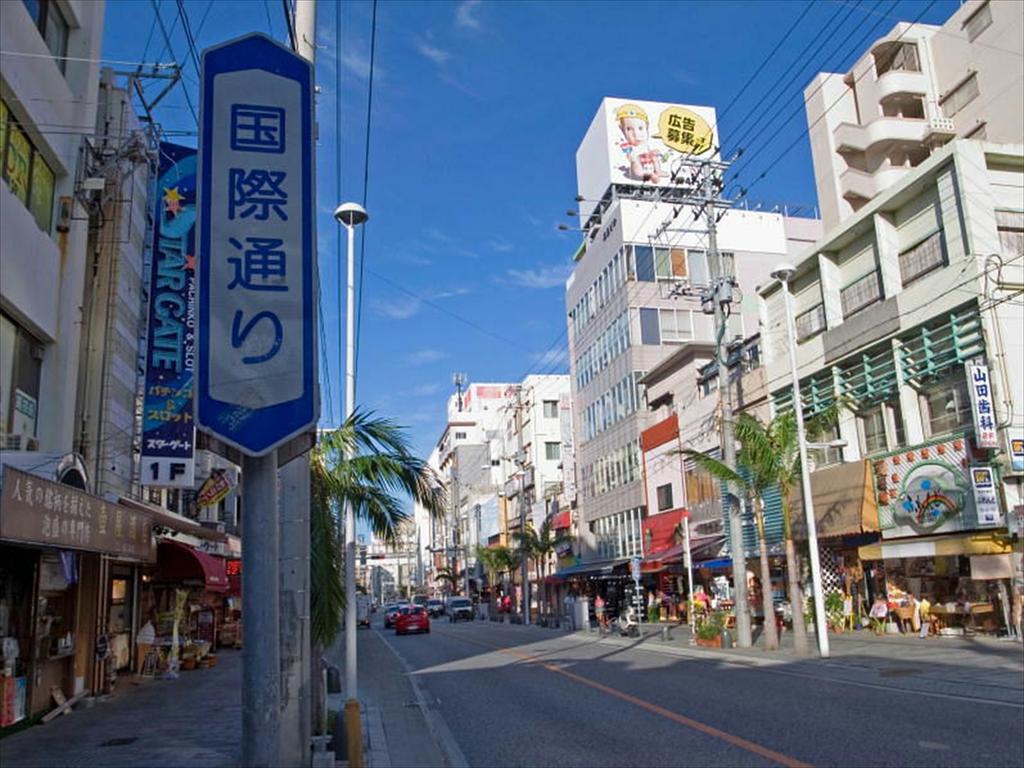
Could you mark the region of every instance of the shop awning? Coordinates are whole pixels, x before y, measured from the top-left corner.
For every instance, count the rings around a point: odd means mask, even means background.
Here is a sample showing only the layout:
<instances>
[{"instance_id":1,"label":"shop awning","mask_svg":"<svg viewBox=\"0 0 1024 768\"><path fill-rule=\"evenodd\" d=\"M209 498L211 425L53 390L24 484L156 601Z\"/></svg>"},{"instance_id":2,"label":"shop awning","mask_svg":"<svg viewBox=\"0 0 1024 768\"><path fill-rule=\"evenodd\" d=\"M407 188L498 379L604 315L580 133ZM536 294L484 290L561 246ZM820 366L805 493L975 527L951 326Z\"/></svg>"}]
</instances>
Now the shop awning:
<instances>
[{"instance_id":1,"label":"shop awning","mask_svg":"<svg viewBox=\"0 0 1024 768\"><path fill-rule=\"evenodd\" d=\"M159 580L164 581L201 581L209 592L226 592L229 588L229 581L226 573L224 560L193 548L183 543L167 540L160 540L158 547L157 570Z\"/></svg>"},{"instance_id":2,"label":"shop awning","mask_svg":"<svg viewBox=\"0 0 1024 768\"><path fill-rule=\"evenodd\" d=\"M934 537L918 537L910 539L891 541L884 541L860 547L858 551L861 560L871 560L958 555L992 555L1007 554L1012 551L1012 546L1007 537L994 534L990 532L980 533L976 532Z\"/></svg>"},{"instance_id":3,"label":"shop awning","mask_svg":"<svg viewBox=\"0 0 1024 768\"><path fill-rule=\"evenodd\" d=\"M556 530L567 529L571 527L571 514L569 509L556 513L552 519L552 528Z\"/></svg>"},{"instance_id":4,"label":"shop awning","mask_svg":"<svg viewBox=\"0 0 1024 768\"><path fill-rule=\"evenodd\" d=\"M879 530L877 503L875 497L870 461L855 461L817 470L811 474L812 495L818 536L824 538ZM793 537L803 541L807 536L801 489L799 483L789 497Z\"/></svg>"},{"instance_id":5,"label":"shop awning","mask_svg":"<svg viewBox=\"0 0 1024 768\"><path fill-rule=\"evenodd\" d=\"M204 526L199 523L150 503L127 497L121 497L119 501L123 505L148 513L152 518L155 525L163 526L172 530L192 535L198 538L219 542L227 542L227 534Z\"/></svg>"},{"instance_id":6,"label":"shop awning","mask_svg":"<svg viewBox=\"0 0 1024 768\"><path fill-rule=\"evenodd\" d=\"M611 574L616 567L629 562L626 558L609 560L584 562L558 571L551 575L561 580L569 578L600 574L605 575Z\"/></svg>"},{"instance_id":7,"label":"shop awning","mask_svg":"<svg viewBox=\"0 0 1024 768\"><path fill-rule=\"evenodd\" d=\"M731 558L718 558L718 559L696 562L692 565L696 569L709 569L713 570L718 569L727 569L732 567L732 562Z\"/></svg>"}]
</instances>

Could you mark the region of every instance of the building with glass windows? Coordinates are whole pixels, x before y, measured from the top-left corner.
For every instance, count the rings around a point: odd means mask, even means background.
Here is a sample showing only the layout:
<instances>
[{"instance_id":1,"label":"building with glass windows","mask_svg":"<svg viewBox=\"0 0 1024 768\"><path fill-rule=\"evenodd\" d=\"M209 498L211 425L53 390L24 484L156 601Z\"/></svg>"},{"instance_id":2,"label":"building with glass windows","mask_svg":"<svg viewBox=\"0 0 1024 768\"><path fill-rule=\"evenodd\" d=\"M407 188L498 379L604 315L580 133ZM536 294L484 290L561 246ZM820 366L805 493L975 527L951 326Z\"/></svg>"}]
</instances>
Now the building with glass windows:
<instances>
[{"instance_id":1,"label":"building with glass windows","mask_svg":"<svg viewBox=\"0 0 1024 768\"><path fill-rule=\"evenodd\" d=\"M580 543L582 562L605 563L643 554L642 520L658 512L647 508L642 480L640 434L659 418L649 409L640 379L667 357L685 345L714 344L714 317L702 312L699 290L711 277L707 254L707 235L693 199L692 162L716 157L715 112L710 108L606 98L601 105L577 153L578 190L584 234L566 290ZM817 220L761 211L731 210L720 216L717 237L725 268L739 280L725 341L748 338L758 330L757 286L766 282L776 263L813 242L821 232ZM687 419L685 404L676 404L682 421ZM684 499L674 502L673 507L686 505Z\"/></svg>"}]
</instances>

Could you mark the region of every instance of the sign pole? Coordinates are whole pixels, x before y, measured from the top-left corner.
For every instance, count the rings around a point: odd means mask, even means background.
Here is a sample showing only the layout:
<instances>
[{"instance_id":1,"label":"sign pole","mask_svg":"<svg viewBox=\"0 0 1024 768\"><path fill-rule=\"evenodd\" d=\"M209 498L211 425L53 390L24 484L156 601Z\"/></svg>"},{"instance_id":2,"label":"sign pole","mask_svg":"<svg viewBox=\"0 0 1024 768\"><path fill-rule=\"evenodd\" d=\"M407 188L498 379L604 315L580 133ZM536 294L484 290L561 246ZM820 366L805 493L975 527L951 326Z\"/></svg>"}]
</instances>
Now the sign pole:
<instances>
[{"instance_id":1,"label":"sign pole","mask_svg":"<svg viewBox=\"0 0 1024 768\"><path fill-rule=\"evenodd\" d=\"M243 557L243 618L245 630L243 646L242 737L242 765L261 767L279 766L280 714L279 578L277 566L279 556L279 539L276 449L261 457L243 457L243 509L244 533L242 541Z\"/></svg>"}]
</instances>

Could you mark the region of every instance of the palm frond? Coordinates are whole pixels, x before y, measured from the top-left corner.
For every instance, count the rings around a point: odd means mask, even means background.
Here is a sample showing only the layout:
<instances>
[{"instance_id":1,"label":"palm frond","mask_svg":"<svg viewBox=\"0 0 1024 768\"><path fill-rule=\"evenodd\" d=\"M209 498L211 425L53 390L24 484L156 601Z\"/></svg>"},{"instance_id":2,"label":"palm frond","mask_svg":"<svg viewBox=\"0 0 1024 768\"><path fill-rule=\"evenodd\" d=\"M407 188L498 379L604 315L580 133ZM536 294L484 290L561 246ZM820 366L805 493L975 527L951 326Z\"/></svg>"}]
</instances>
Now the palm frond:
<instances>
[{"instance_id":1,"label":"palm frond","mask_svg":"<svg viewBox=\"0 0 1024 768\"><path fill-rule=\"evenodd\" d=\"M722 482L733 482L745 488L748 484L746 479L723 462L707 453L691 449L683 449L683 453L693 461L698 467Z\"/></svg>"}]
</instances>

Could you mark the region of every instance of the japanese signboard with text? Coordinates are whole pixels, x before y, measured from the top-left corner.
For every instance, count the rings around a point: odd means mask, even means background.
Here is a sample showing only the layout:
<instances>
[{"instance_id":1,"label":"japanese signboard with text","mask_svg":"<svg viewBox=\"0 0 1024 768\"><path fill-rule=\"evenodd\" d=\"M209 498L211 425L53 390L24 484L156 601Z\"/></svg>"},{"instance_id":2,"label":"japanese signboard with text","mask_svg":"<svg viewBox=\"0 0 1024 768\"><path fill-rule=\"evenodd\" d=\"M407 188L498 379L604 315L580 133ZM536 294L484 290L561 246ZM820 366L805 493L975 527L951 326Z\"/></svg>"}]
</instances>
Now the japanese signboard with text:
<instances>
[{"instance_id":1,"label":"japanese signboard with text","mask_svg":"<svg viewBox=\"0 0 1024 768\"><path fill-rule=\"evenodd\" d=\"M1003 517L1000 510L994 473L991 467L975 466L970 468L974 498L977 511L979 527L1000 527L1003 523Z\"/></svg>"},{"instance_id":2,"label":"japanese signboard with text","mask_svg":"<svg viewBox=\"0 0 1024 768\"><path fill-rule=\"evenodd\" d=\"M264 35L254 34L204 51L200 124L199 345L197 415L200 426L249 455L263 455L316 423L318 412L315 335L316 300L314 235L312 72L311 64Z\"/></svg>"},{"instance_id":3,"label":"japanese signboard with text","mask_svg":"<svg viewBox=\"0 0 1024 768\"><path fill-rule=\"evenodd\" d=\"M118 505L71 487L38 477L7 466L3 469L2 510L0 517L0 539L64 549L79 549L151 562L155 561L156 553L152 534L153 520L148 514Z\"/></svg>"},{"instance_id":4,"label":"japanese signboard with text","mask_svg":"<svg viewBox=\"0 0 1024 768\"><path fill-rule=\"evenodd\" d=\"M967 383L971 401L976 443L979 448L993 449L998 447L998 441L996 427L996 418L993 405L994 401L990 376L988 366L980 362L972 361L965 364Z\"/></svg>"},{"instance_id":5,"label":"japanese signboard with text","mask_svg":"<svg viewBox=\"0 0 1024 768\"><path fill-rule=\"evenodd\" d=\"M194 441L193 400L195 349L195 267L196 179L196 153L194 149L163 142L160 147L156 207L154 211L155 231L149 291L149 313L146 355L144 408L141 460L143 485L170 486L191 488L194 482Z\"/></svg>"}]
</instances>

